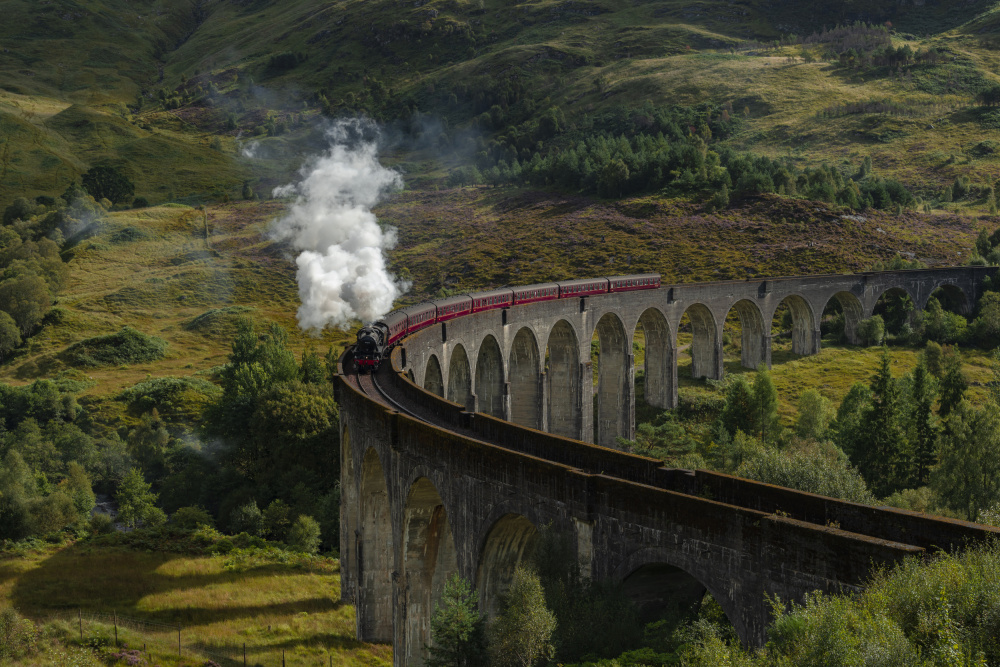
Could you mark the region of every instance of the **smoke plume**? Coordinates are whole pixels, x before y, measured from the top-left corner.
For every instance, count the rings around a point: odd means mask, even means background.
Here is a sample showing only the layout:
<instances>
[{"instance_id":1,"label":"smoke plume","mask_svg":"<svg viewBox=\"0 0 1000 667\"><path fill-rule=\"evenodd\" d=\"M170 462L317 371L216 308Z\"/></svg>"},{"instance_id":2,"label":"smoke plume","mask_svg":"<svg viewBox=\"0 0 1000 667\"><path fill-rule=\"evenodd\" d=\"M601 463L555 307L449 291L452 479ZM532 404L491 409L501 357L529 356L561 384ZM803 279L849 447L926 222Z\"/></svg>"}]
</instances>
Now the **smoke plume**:
<instances>
[{"instance_id":1,"label":"smoke plume","mask_svg":"<svg viewBox=\"0 0 1000 667\"><path fill-rule=\"evenodd\" d=\"M354 119L335 122L325 133L330 145L323 154L308 161L300 171L302 181L274 189L275 196L297 196L286 215L273 223L272 232L276 238L288 241L299 251L297 278L301 303L298 313L299 327L309 330L319 330L329 325L343 328L356 318L368 323L390 312L395 299L409 287L387 271L385 252L396 245L396 229L381 227L371 209L384 194L402 187L402 178L398 173L381 165L377 156L378 130L372 122Z\"/></svg>"}]
</instances>

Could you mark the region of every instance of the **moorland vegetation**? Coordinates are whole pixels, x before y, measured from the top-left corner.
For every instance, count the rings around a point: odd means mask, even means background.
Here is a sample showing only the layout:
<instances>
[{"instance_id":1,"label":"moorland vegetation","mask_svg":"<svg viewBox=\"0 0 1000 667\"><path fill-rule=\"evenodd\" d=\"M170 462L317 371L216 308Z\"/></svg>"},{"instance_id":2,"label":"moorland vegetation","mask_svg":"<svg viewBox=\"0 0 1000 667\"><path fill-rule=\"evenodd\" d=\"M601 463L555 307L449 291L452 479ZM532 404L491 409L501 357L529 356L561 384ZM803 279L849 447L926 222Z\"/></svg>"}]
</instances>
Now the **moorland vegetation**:
<instances>
[{"instance_id":1,"label":"moorland vegetation","mask_svg":"<svg viewBox=\"0 0 1000 667\"><path fill-rule=\"evenodd\" d=\"M269 194L320 145L327 120L364 114L383 123L385 159L403 173L408 188L376 211L400 233L390 264L415 284L412 301L492 285L655 270L671 282L962 263L1000 265L996 193L1000 176L1000 27L996 12L972 3L769 3L461 0L308 2L153 0L14 0L0 29L0 373L0 523L5 567L75 572L95 556L143 563L145 549L184 549L192 558L176 567L217 572L230 551L278 549L286 559L335 550L339 541L338 416L331 389L333 360L349 336L327 331L317 344L294 329L295 291L287 249L266 236L266 223L282 210ZM726 381L694 381L682 354L680 409L662 414L639 401L640 427L626 447L676 465L703 466L839 497L997 523L996 348L1000 340L1000 285L990 285L968 311L940 292L918 316L907 298L889 294L859 330L865 346L847 345L836 306L823 315L824 352L796 359L786 343L787 310L774 321L774 369L739 370L739 321L726 323ZM883 574L859 598L815 598L776 617L765 652L745 653L712 600L643 629L620 591L580 579L553 536L519 575L500 620L489 629L479 620L471 591L454 581L434 620L439 664L472 664L466 641L499 664L550 659L605 664L827 664L834 646L843 664L973 664L997 661L995 584L981 574L997 567L995 547ZM0 621L1 652L17 644L34 661L72 640L65 627L36 627L7 611ZM385 660L384 650L360 648L279 615L273 616L354 663ZM59 604L89 596L95 608L123 603L76 580ZM99 496L115 499L126 534L92 511ZM36 619L53 607L23 593L8 600ZM326 564L321 585L333 595L337 575ZM339 610L324 610L324 622L350 626ZM126 599L134 614L159 613Z\"/></svg>"}]
</instances>

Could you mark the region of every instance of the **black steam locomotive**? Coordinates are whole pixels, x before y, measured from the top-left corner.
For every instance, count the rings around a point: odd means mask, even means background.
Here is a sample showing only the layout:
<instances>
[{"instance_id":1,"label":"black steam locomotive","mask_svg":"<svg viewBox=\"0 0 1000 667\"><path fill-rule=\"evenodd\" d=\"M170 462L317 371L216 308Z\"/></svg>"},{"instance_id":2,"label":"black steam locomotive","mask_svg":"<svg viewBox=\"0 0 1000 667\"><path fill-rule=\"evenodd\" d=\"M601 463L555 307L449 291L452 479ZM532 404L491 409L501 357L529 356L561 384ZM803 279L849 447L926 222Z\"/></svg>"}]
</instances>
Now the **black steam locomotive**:
<instances>
[{"instance_id":1,"label":"black steam locomotive","mask_svg":"<svg viewBox=\"0 0 1000 667\"><path fill-rule=\"evenodd\" d=\"M373 372L377 371L381 361L386 354L388 346L389 332L388 327L380 321L361 328L357 335L357 343L355 349L355 360L360 373L367 369Z\"/></svg>"}]
</instances>

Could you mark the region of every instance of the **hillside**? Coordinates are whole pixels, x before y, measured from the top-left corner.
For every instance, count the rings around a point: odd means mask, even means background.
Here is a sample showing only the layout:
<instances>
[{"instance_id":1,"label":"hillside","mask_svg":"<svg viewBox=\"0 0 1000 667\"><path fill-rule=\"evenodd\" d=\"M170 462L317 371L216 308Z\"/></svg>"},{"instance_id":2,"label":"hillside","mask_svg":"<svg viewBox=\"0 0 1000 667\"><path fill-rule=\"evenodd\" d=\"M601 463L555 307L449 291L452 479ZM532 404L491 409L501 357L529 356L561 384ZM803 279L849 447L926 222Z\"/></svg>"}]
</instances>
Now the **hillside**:
<instances>
[{"instance_id":1,"label":"hillside","mask_svg":"<svg viewBox=\"0 0 1000 667\"><path fill-rule=\"evenodd\" d=\"M215 201L238 196L244 179L267 188L281 181L318 142L314 124L323 116L364 112L388 122L394 152L418 185L472 159L495 139L514 144L548 108L561 108L570 128L586 114L632 104L730 104L746 122L725 144L786 160L799 167L856 164L867 154L880 172L900 180L926 200L960 175L977 184L991 184L1000 177L994 146L999 125L989 109L975 107L976 95L997 82L996 21L988 3L834 3L817 10L813 3L642 2L578 0L518 3L454 0L408 3L380 0L317 3L311 0L225 2L221 0L16 2L7 4L10 19L0 31L0 205L17 196L56 195L89 166L104 161L122 165L150 201ZM896 65L830 62L850 47L883 43L822 29L858 20L892 23L891 44L937 55ZM252 160L240 155L251 140L260 142Z\"/></svg>"}]
</instances>

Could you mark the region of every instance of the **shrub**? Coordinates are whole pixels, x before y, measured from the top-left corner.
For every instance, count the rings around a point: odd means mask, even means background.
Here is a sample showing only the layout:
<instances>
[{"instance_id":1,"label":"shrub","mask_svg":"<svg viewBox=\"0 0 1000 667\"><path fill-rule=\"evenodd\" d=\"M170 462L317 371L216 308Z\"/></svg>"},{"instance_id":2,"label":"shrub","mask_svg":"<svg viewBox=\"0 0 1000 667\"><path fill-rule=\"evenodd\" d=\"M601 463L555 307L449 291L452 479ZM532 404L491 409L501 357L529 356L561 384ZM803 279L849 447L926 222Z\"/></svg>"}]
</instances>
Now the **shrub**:
<instances>
[{"instance_id":1,"label":"shrub","mask_svg":"<svg viewBox=\"0 0 1000 667\"><path fill-rule=\"evenodd\" d=\"M290 517L291 513L291 509L285 502L280 499L276 499L270 503L263 513L263 517L266 535L270 539L282 542L286 540L291 522Z\"/></svg>"},{"instance_id":2,"label":"shrub","mask_svg":"<svg viewBox=\"0 0 1000 667\"><path fill-rule=\"evenodd\" d=\"M786 452L773 449L766 449L744 461L736 471L736 475L770 484L797 489L801 491L862 503L874 503L874 498L867 488L862 477L849 463L846 457L837 450L831 456L818 452Z\"/></svg>"},{"instance_id":3,"label":"shrub","mask_svg":"<svg viewBox=\"0 0 1000 667\"><path fill-rule=\"evenodd\" d=\"M160 338L144 334L129 326L125 326L117 333L86 339L70 346L65 353L73 363L85 366L116 365L140 363L163 359L168 343Z\"/></svg>"},{"instance_id":4,"label":"shrub","mask_svg":"<svg viewBox=\"0 0 1000 667\"><path fill-rule=\"evenodd\" d=\"M8 354L18 347L22 341L19 329L14 319L6 312L0 310L0 361L6 358Z\"/></svg>"},{"instance_id":5,"label":"shrub","mask_svg":"<svg viewBox=\"0 0 1000 667\"><path fill-rule=\"evenodd\" d=\"M302 515L297 518L288 531L287 542L289 546L296 550L311 554L318 551L321 536L318 522L310 516Z\"/></svg>"},{"instance_id":6,"label":"shrub","mask_svg":"<svg viewBox=\"0 0 1000 667\"><path fill-rule=\"evenodd\" d=\"M201 526L214 527L214 521L211 515L203 508L196 506L181 507L173 514L170 521L173 526L185 530L192 530Z\"/></svg>"},{"instance_id":7,"label":"shrub","mask_svg":"<svg viewBox=\"0 0 1000 667\"><path fill-rule=\"evenodd\" d=\"M140 196L134 199L132 205L132 209L138 209L145 208L150 206L148 199Z\"/></svg>"},{"instance_id":8,"label":"shrub","mask_svg":"<svg viewBox=\"0 0 1000 667\"><path fill-rule=\"evenodd\" d=\"M40 636L38 628L30 620L22 618L14 608L6 608L0 611L0 659L15 660L37 653Z\"/></svg>"},{"instance_id":9,"label":"shrub","mask_svg":"<svg viewBox=\"0 0 1000 667\"><path fill-rule=\"evenodd\" d=\"M126 203L132 200L135 188L131 180L124 174L120 168L106 165L100 165L92 168L82 176L82 181L84 189L97 200L105 198L116 204Z\"/></svg>"},{"instance_id":10,"label":"shrub","mask_svg":"<svg viewBox=\"0 0 1000 667\"><path fill-rule=\"evenodd\" d=\"M183 408L192 399L197 403L220 395L219 387L201 378L175 377L168 377L150 378L120 392L116 398L129 404L132 409L142 413L156 409L161 412L174 412Z\"/></svg>"},{"instance_id":11,"label":"shrub","mask_svg":"<svg viewBox=\"0 0 1000 667\"><path fill-rule=\"evenodd\" d=\"M114 521L110 515L98 512L92 515L89 521L89 528L92 535L104 535L114 532Z\"/></svg>"},{"instance_id":12,"label":"shrub","mask_svg":"<svg viewBox=\"0 0 1000 667\"><path fill-rule=\"evenodd\" d=\"M134 242L148 239L150 236L145 230L132 226L128 226L112 234L109 239L112 243L119 244Z\"/></svg>"},{"instance_id":13,"label":"shrub","mask_svg":"<svg viewBox=\"0 0 1000 667\"><path fill-rule=\"evenodd\" d=\"M229 520L230 526L230 531L234 534L245 532L251 535L259 537L263 535L264 529L264 518L255 500L238 507L231 513Z\"/></svg>"},{"instance_id":14,"label":"shrub","mask_svg":"<svg viewBox=\"0 0 1000 667\"><path fill-rule=\"evenodd\" d=\"M858 325L858 334L864 345L871 346L881 345L885 336L885 324L881 315L873 315L872 317L866 318L861 320Z\"/></svg>"},{"instance_id":15,"label":"shrub","mask_svg":"<svg viewBox=\"0 0 1000 667\"><path fill-rule=\"evenodd\" d=\"M218 337L232 338L235 334L239 318L244 317L256 309L246 306L228 306L222 308L212 309L202 313L183 325L185 330L192 331Z\"/></svg>"}]
</instances>

